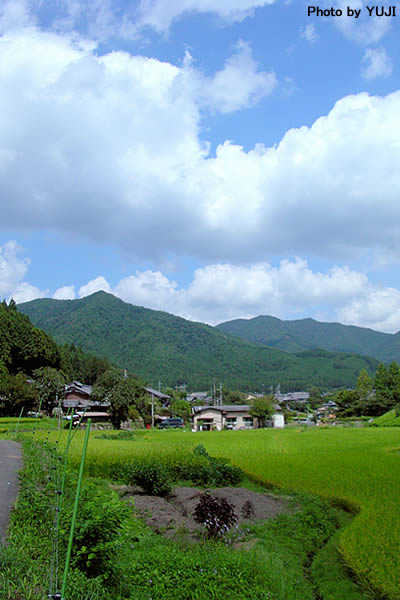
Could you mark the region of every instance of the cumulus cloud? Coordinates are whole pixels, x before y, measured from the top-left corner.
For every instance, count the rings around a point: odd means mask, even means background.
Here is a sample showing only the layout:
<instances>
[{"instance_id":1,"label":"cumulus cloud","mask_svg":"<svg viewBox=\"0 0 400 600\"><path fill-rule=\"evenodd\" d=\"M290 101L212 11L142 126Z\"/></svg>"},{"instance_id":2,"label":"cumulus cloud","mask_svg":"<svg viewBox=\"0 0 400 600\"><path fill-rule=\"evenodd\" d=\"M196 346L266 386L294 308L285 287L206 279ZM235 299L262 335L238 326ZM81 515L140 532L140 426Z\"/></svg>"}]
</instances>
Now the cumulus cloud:
<instances>
[{"instance_id":1,"label":"cumulus cloud","mask_svg":"<svg viewBox=\"0 0 400 600\"><path fill-rule=\"evenodd\" d=\"M229 264L211 264L197 269L187 287L180 286L160 271L144 270L121 279L113 288L104 276L100 275L79 288L78 297L82 298L101 290L113 294L130 303L164 311L193 320L213 324L233 318L248 318L263 314L269 314L282 318L298 318L304 314L320 319L320 307L324 307L324 320L333 320L389 332L400 330L400 289L373 285L365 274L351 269L347 266L333 266L324 272L312 270L305 259L282 260L277 267L265 262L245 266ZM15 241L8 241L0 249L0 297L8 299L13 298L19 303L51 295L48 289L43 290L25 280L30 261ZM73 299L77 297L74 285L67 285L57 289L51 296L56 299Z\"/></svg>"},{"instance_id":2,"label":"cumulus cloud","mask_svg":"<svg viewBox=\"0 0 400 600\"><path fill-rule=\"evenodd\" d=\"M16 241L10 240L0 247L0 297L7 298L11 291L15 289L18 284L24 277L30 263L29 259L25 257L21 257L23 250L17 243Z\"/></svg>"},{"instance_id":3,"label":"cumulus cloud","mask_svg":"<svg viewBox=\"0 0 400 600\"><path fill-rule=\"evenodd\" d=\"M334 266L324 273L312 270L305 260L298 258L292 261L283 259L277 268L266 262L248 266L241 266L229 264L215 264L197 269L188 287L180 287L161 273L148 270L123 278L113 289L104 277L99 277L80 289L81 297L102 289L112 293L126 302L172 313L189 319L215 324L224 320L241 317L252 317L262 314L271 314L282 318L295 317L305 311L313 317L321 305L325 306L331 320L339 315L345 323L362 324L361 308L366 300L376 294L386 294L388 290L379 290L370 283L366 275L345 267ZM378 329L388 330L384 319L375 314L375 322L385 326ZM397 321L392 319L391 326L400 328L400 309Z\"/></svg>"},{"instance_id":4,"label":"cumulus cloud","mask_svg":"<svg viewBox=\"0 0 400 600\"><path fill-rule=\"evenodd\" d=\"M53 294L52 298L62 300L75 299L76 297L74 286L70 285L68 286L64 286L57 289Z\"/></svg>"},{"instance_id":5,"label":"cumulus cloud","mask_svg":"<svg viewBox=\"0 0 400 600\"><path fill-rule=\"evenodd\" d=\"M393 67L392 62L383 47L374 49L370 48L365 51L362 61L363 68L362 69L362 76L368 80L378 77L387 77L391 75Z\"/></svg>"},{"instance_id":6,"label":"cumulus cloud","mask_svg":"<svg viewBox=\"0 0 400 600\"><path fill-rule=\"evenodd\" d=\"M34 26L36 23L36 19L29 3L25 0L5 0L0 7L0 33L7 31L29 26Z\"/></svg>"},{"instance_id":7,"label":"cumulus cloud","mask_svg":"<svg viewBox=\"0 0 400 600\"><path fill-rule=\"evenodd\" d=\"M26 282L20 282L14 289L10 297L14 299L17 304L30 301L39 298L43 298L49 296L49 290L47 289L43 290Z\"/></svg>"},{"instance_id":8,"label":"cumulus cloud","mask_svg":"<svg viewBox=\"0 0 400 600\"><path fill-rule=\"evenodd\" d=\"M363 296L354 300L347 306L338 311L338 317L343 323L363 326L382 331L392 333L396 332L400 330L400 290L396 288L392 288L376 289L372 288Z\"/></svg>"},{"instance_id":9,"label":"cumulus cloud","mask_svg":"<svg viewBox=\"0 0 400 600\"><path fill-rule=\"evenodd\" d=\"M199 87L198 96L209 108L225 113L230 113L251 106L273 91L277 84L275 73L257 71L257 64L254 60L249 44L242 41L237 45L237 52L227 60L223 69L219 71L211 78L199 77Z\"/></svg>"},{"instance_id":10,"label":"cumulus cloud","mask_svg":"<svg viewBox=\"0 0 400 600\"><path fill-rule=\"evenodd\" d=\"M0 247L0 298L8 300L12 297L17 303L28 301L48 295L49 290L41 290L37 287L23 281L31 260L23 255L25 250L14 240L10 240Z\"/></svg>"},{"instance_id":11,"label":"cumulus cloud","mask_svg":"<svg viewBox=\"0 0 400 600\"><path fill-rule=\"evenodd\" d=\"M275 0L219 0L215 2L211 0L174 0L174 2L166 2L163 0L141 0L139 7L139 13L138 26L149 26L158 31L162 32L168 30L172 22L185 14L204 13L210 13L216 15L225 21L230 22L241 21L253 14L254 9L273 4L277 1Z\"/></svg>"},{"instance_id":12,"label":"cumulus cloud","mask_svg":"<svg viewBox=\"0 0 400 600\"><path fill-rule=\"evenodd\" d=\"M99 291L112 292L111 287L103 276L99 276L93 280L89 281L86 285L80 287L79 292L79 297L81 298L92 294Z\"/></svg>"},{"instance_id":13,"label":"cumulus cloud","mask_svg":"<svg viewBox=\"0 0 400 600\"><path fill-rule=\"evenodd\" d=\"M4 35L0 40L0 81L2 86L0 132L0 196L10 200L3 208L1 228L38 230L47 228L116 245L134 255L150 260L177 254L190 255L206 262L257 262L268 256L318 254L344 261L371 247L383 253L398 250L400 237L400 175L398 169L400 157L400 91L384 97L372 97L365 93L341 98L327 115L320 117L312 126L289 130L277 145L270 147L259 144L249 151L228 141L219 145L212 156L207 143L200 138L203 111L212 105L225 112L247 106L274 84L267 74L259 71L248 46L242 45L219 73L206 78L190 64L180 66L118 51L99 57L88 43L75 38L30 30ZM240 90L234 91L232 72L241 73ZM243 73L242 65L250 65L247 80ZM229 94L223 94L225 77Z\"/></svg>"},{"instance_id":14,"label":"cumulus cloud","mask_svg":"<svg viewBox=\"0 0 400 600\"><path fill-rule=\"evenodd\" d=\"M200 107L207 108L212 112L229 113L250 107L272 92L278 83L274 72L259 71L257 63L253 57L250 45L240 39L233 55L227 59L223 68L211 76L206 76L193 67L194 60L187 50L184 61L184 67L180 72L180 76L185 82L186 89L190 89L192 98Z\"/></svg>"}]
</instances>

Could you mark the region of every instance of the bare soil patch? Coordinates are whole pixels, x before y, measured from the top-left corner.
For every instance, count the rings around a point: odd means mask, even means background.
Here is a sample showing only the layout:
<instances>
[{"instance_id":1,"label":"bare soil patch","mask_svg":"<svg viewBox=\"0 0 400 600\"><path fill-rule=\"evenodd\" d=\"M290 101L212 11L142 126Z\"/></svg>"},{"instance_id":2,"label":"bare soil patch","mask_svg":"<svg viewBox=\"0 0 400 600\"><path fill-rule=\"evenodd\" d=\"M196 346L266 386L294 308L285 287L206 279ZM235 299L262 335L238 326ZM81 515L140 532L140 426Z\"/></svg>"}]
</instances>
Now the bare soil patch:
<instances>
[{"instance_id":1,"label":"bare soil patch","mask_svg":"<svg viewBox=\"0 0 400 600\"><path fill-rule=\"evenodd\" d=\"M195 522L193 518L194 510L199 501L200 495L206 491L215 497L225 498L234 506L238 519L237 524L246 523L269 519L289 510L289 499L269 493L255 492L246 488L236 488L230 487L202 490L191 487L176 487L168 498L144 495L139 489L126 486L118 486L117 491L124 500L131 501L137 515L158 533L172 537L179 531L186 532L190 536L201 530L201 525ZM246 506L251 507L250 511L246 510Z\"/></svg>"}]
</instances>

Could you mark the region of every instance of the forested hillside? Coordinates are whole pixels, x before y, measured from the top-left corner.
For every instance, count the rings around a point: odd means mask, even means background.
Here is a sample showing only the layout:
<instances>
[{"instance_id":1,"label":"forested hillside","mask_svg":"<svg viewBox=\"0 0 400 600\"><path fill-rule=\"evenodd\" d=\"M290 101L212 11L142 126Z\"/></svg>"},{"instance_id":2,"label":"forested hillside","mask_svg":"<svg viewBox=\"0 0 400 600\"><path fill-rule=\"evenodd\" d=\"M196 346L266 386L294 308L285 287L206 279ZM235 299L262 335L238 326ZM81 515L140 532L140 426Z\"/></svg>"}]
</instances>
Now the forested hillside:
<instances>
[{"instance_id":1,"label":"forested hillside","mask_svg":"<svg viewBox=\"0 0 400 600\"><path fill-rule=\"evenodd\" d=\"M144 378L154 386L160 381L165 385L188 384L191 389L198 388L208 389L214 378L232 389L253 390L268 390L271 385L281 384L282 391L307 388L311 385L316 385L324 389L335 387L354 385L359 372L363 368L372 373L376 370L377 360L342 353L332 354L322 351L313 351L294 355L275 349L257 346L234 338L210 326L185 320L167 313L130 305L104 292L98 292L90 296L77 300L63 300L41 299L19 305L19 309L30 317L33 323L49 332L60 343L73 343L80 346L85 350L107 358L116 364Z\"/></svg>"},{"instance_id":2,"label":"forested hillside","mask_svg":"<svg viewBox=\"0 0 400 600\"><path fill-rule=\"evenodd\" d=\"M285 321L269 316L259 316L251 319L238 319L222 323L217 326L219 330L231 335L237 336L249 342L281 349L288 352L295 353L311 349L322 348L329 351L342 352L348 352L371 356L379 360L387 362L395 361L400 363L400 333L390 334L375 331L371 329L344 325L337 323L324 323L309 319Z\"/></svg>"},{"instance_id":3,"label":"forested hillside","mask_svg":"<svg viewBox=\"0 0 400 600\"><path fill-rule=\"evenodd\" d=\"M73 344L58 346L51 336L40 328L33 326L28 316L19 311L15 303L11 300L9 304L4 301L0 303L0 361L6 369L9 374L14 375L20 373L30 376L36 369L47 367L61 370L69 380L80 379L88 383L93 383L101 373L111 366L109 361L84 352Z\"/></svg>"}]
</instances>

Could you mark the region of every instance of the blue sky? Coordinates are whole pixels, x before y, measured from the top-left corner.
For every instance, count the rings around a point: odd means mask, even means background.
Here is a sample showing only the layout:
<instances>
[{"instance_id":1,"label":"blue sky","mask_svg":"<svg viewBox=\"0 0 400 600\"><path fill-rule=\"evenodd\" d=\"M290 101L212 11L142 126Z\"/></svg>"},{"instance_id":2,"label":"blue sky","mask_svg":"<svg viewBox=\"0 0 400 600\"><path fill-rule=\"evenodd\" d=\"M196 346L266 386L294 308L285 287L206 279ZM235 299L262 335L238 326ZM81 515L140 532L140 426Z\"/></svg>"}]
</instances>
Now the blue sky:
<instances>
[{"instance_id":1,"label":"blue sky","mask_svg":"<svg viewBox=\"0 0 400 600\"><path fill-rule=\"evenodd\" d=\"M71 300L104 288L129 302L214 324L232 318L268 314L291 319L308 316L394 332L400 330L400 173L400 98L398 65L400 15L369 16L363 0L319 2L320 9L361 10L360 18L307 15L308 2L284 0L140 0L133 2L102 0L0 0L0 197L3 203L0 224L0 297L21 302L43 296ZM373 5L389 10L389 1Z\"/></svg>"}]
</instances>

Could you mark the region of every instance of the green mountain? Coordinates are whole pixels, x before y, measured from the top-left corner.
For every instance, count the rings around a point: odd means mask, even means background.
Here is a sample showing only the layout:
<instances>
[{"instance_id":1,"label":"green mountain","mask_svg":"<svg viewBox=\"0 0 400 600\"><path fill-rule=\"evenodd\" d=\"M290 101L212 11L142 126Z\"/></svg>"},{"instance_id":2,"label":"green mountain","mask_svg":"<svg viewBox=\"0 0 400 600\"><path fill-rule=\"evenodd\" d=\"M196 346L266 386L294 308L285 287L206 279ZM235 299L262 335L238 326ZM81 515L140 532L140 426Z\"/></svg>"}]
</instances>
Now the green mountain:
<instances>
[{"instance_id":1,"label":"green mountain","mask_svg":"<svg viewBox=\"0 0 400 600\"><path fill-rule=\"evenodd\" d=\"M218 330L238 337L249 342L276 348L292 353L319 348L335 352L347 352L371 356L381 361L388 362L395 361L400 363L400 332L393 334L382 333L366 328L347 326L337 323L325 323L316 321L310 318L290 321L283 321L277 318L269 316L260 316L250 319L238 319L222 323L217 326Z\"/></svg>"},{"instance_id":2,"label":"green mountain","mask_svg":"<svg viewBox=\"0 0 400 600\"><path fill-rule=\"evenodd\" d=\"M260 346L235 338L211 326L186 320L167 313L130 305L105 292L98 292L90 296L77 300L38 299L18 306L19 310L27 315L35 325L50 333L58 343L73 343L92 353L106 357L116 364L144 378L154 387L160 381L169 386L185 382L191 389L198 388L208 389L214 379L232 389L251 390L265 390L280 383L282 391L308 388L311 384L326 388L354 385L359 372L363 367L373 374L377 364L374 359L346 354L331 354L323 350L315 350L297 354L289 354L278 349Z\"/></svg>"}]
</instances>

